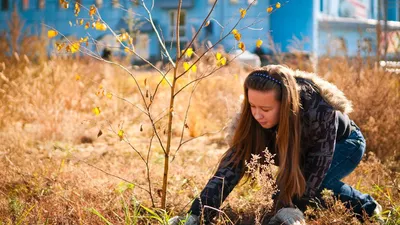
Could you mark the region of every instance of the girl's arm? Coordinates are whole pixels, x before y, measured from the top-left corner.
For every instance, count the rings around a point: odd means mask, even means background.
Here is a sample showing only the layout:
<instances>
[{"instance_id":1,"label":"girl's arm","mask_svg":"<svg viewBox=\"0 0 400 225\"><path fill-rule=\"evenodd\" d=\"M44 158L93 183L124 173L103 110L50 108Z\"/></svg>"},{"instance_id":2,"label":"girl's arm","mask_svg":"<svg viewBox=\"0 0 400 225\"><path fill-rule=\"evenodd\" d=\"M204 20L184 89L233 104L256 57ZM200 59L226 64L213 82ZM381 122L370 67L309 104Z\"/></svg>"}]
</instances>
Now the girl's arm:
<instances>
[{"instance_id":1,"label":"girl's arm","mask_svg":"<svg viewBox=\"0 0 400 225\"><path fill-rule=\"evenodd\" d=\"M213 217L217 214L217 211L203 206L209 206L218 209L222 203L238 183L240 181L242 169L240 165L235 168L232 163L226 165L231 158L235 152L234 148L231 148L226 155L222 160L220 165L225 165L227 166L220 166L214 176L210 179L205 187L202 191L199 198L196 198L192 205L189 213L199 216L202 212L206 221L211 221Z\"/></svg>"},{"instance_id":2,"label":"girl's arm","mask_svg":"<svg viewBox=\"0 0 400 225\"><path fill-rule=\"evenodd\" d=\"M306 182L306 188L305 195L308 197L314 197L319 189L331 164L335 148L338 125L336 111L323 100L316 109L309 111L308 128L310 141L314 144L307 149L305 161L304 171Z\"/></svg>"}]
</instances>

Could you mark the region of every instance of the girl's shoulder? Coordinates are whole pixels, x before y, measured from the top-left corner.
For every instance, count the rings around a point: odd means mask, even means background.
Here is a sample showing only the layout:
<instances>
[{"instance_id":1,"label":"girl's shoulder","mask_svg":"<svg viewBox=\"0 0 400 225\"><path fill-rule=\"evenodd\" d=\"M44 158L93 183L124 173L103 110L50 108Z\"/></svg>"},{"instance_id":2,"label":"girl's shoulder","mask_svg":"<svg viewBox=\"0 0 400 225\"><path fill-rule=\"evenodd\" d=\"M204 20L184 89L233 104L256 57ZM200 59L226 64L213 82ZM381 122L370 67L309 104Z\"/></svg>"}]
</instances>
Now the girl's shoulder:
<instances>
[{"instance_id":1,"label":"girl's shoulder","mask_svg":"<svg viewBox=\"0 0 400 225\"><path fill-rule=\"evenodd\" d=\"M305 113L309 113L318 110L322 104L323 105L331 109L333 109L330 104L326 102L324 98L322 96L319 90L311 80L307 80L303 78L296 78L299 94L302 112Z\"/></svg>"},{"instance_id":2,"label":"girl's shoulder","mask_svg":"<svg viewBox=\"0 0 400 225\"><path fill-rule=\"evenodd\" d=\"M346 114L350 113L352 110L352 106L351 101L349 101L341 90L335 85L327 81L313 73L309 73L302 71L297 70L295 73L295 77L298 87L299 93L300 91L301 102L304 108L309 107L316 107L320 104L326 106L330 106L334 109Z\"/></svg>"}]
</instances>

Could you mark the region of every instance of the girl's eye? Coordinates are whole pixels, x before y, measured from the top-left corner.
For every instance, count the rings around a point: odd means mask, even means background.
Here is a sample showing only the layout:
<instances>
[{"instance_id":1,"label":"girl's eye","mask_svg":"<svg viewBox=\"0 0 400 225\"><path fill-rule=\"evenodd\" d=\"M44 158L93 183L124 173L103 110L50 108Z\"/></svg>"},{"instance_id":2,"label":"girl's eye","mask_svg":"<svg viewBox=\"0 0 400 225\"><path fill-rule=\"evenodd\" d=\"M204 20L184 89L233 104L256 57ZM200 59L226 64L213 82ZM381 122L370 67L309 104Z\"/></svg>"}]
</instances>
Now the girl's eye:
<instances>
[{"instance_id":1,"label":"girl's eye","mask_svg":"<svg viewBox=\"0 0 400 225\"><path fill-rule=\"evenodd\" d=\"M269 112L269 110L264 110L264 109L261 111L265 112Z\"/></svg>"},{"instance_id":2,"label":"girl's eye","mask_svg":"<svg viewBox=\"0 0 400 225\"><path fill-rule=\"evenodd\" d=\"M251 108L255 108L255 106L250 105Z\"/></svg>"}]
</instances>

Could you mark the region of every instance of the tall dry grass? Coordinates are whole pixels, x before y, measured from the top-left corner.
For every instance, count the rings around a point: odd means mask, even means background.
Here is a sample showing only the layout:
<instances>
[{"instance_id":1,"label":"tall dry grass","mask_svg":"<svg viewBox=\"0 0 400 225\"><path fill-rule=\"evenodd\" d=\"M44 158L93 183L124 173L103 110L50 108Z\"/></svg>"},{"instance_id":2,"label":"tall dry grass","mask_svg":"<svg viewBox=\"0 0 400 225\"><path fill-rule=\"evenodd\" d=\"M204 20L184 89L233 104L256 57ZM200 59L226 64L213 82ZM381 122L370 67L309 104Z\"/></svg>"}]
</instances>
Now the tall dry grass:
<instances>
[{"instance_id":1,"label":"tall dry grass","mask_svg":"<svg viewBox=\"0 0 400 225\"><path fill-rule=\"evenodd\" d=\"M147 150L151 133L150 124L135 106L140 103L137 90L131 78L120 69L85 58L73 59L58 57L42 61L22 52L16 52L0 58L0 175L0 221L5 224L104 224L106 220L114 224L128 223L151 224L159 223L151 212L145 208L151 206L148 194L140 188L146 188L145 169L137 154L110 129L117 129L123 125L127 138L144 154ZM346 178L347 182L372 195L385 207L388 224L396 224L399 220L400 189L398 160L399 156L399 76L385 71L374 64L362 59L327 58L319 60L318 73L341 88L354 104L354 112L350 115L361 128L367 139L367 149L370 153L363 161L353 174ZM195 93L188 119L184 137L188 138L220 130L239 107L243 81L248 71L236 65L229 65L212 77L201 82ZM219 158L227 148L221 132L199 138L181 149L172 164L168 198L168 211L174 214L185 212L210 176ZM252 222L257 215L249 204L252 200L252 186L237 187L224 204L223 209L237 223ZM161 200L159 194L162 178L162 149L152 144L151 159L151 174L156 204ZM350 216L339 207L332 207L329 212L317 210L317 216L308 218L311 224L330 224L332 215L343 215L343 221L352 221ZM135 67L130 67L145 90L145 78L150 91L154 89L161 77L154 73ZM178 97L175 115L177 125L174 129L174 136L179 137L190 89ZM154 111L162 117L166 107L167 88L162 85L158 97L154 101ZM199 65L198 72L209 71L210 62L205 60ZM112 99L97 94L102 90L113 93ZM165 119L161 119L157 127L162 133L166 123ZM168 217L168 213L151 209L161 218ZM99 106L103 112L96 117L91 110ZM310 70L312 63L302 63L300 68ZM178 85L182 86L190 78L185 78ZM97 138L99 130L104 133ZM9 46L0 41L0 46ZM129 180L133 185L119 178ZM297 61L282 62L289 64Z\"/></svg>"}]
</instances>

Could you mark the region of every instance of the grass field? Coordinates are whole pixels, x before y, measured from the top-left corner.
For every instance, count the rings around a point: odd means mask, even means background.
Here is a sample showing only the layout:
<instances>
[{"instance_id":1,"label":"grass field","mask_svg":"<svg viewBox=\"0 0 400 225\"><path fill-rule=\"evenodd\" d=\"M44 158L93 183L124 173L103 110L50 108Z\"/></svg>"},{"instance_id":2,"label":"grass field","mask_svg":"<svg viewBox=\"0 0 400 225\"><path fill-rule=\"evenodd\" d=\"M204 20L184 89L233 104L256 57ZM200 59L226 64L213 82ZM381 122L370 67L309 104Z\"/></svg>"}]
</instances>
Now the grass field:
<instances>
[{"instance_id":1,"label":"grass field","mask_svg":"<svg viewBox=\"0 0 400 225\"><path fill-rule=\"evenodd\" d=\"M26 56L17 54L11 57L4 57L0 61L0 224L158 224L172 215L184 214L212 174L220 157L227 148L222 129L239 107L243 80L249 71L235 64L228 65L200 83L195 91L185 127L183 122L191 90L182 91L175 102L172 151L174 158L171 163L167 202L167 211L159 210L163 171L164 154L156 139L152 139L152 125L140 110L141 99L133 79L120 68L86 58L74 59L55 58L40 62L33 62ZM383 207L387 224L400 224L400 168L398 164L400 156L400 119L399 76L385 71L373 63L363 59L327 58L321 60L318 68L319 74L342 89L354 105L354 111L350 116L361 128L367 140L367 154L357 169L345 181L376 198ZM258 204L248 184L236 188L225 203L222 209L235 224L251 223L255 217L254 206ZM355 224L360 223L338 202L333 202L330 208L309 210L308 224ZM157 97L153 99L153 115L158 119L157 128L164 142L167 119L164 115L169 102L169 92L167 83L162 81ZM158 74L134 67L130 68L142 89L152 92L161 78ZM183 140L201 136L186 144L174 155L180 139L183 125L185 131ZM181 87L197 75L193 72L182 78L177 85ZM205 61L199 65L197 73L205 72L211 66ZM124 132L122 142L117 132L122 128ZM140 156L149 157L147 167ZM231 224L225 217L218 224ZM102 111L98 116L93 111L97 106ZM284 62L295 67L300 66L294 62ZM303 64L302 69L310 70L309 66Z\"/></svg>"}]
</instances>

